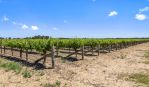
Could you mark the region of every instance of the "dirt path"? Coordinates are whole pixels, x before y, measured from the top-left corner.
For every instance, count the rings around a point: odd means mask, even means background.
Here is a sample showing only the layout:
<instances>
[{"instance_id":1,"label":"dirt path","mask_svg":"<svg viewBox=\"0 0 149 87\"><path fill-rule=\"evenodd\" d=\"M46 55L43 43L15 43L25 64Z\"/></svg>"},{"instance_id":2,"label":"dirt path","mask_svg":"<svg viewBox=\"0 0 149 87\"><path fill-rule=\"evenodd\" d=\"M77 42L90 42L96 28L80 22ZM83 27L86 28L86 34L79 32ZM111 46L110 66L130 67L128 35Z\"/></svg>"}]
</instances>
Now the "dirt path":
<instances>
[{"instance_id":1,"label":"dirt path","mask_svg":"<svg viewBox=\"0 0 149 87\"><path fill-rule=\"evenodd\" d=\"M52 70L47 69L42 71L46 74L42 76L37 75L39 71L32 70L33 74L34 73L32 77L27 79L24 78L20 75L16 75L15 73L11 72L5 72L4 70L0 69L0 87L43 87L42 84L49 83L53 83L58 80L59 81L61 82L62 86L63 87L137 87L137 84L133 83L135 82L127 81L122 79L116 78L122 74L128 73L129 74L134 73L145 72L149 72L149 65L142 63L144 60L145 62L144 53L149 50L149 43L146 43L135 46L134 46L124 49L105 54L100 54L100 56L85 57L85 60L81 61L73 62L67 62L63 63L58 59L57 58L56 69Z\"/></svg>"}]
</instances>

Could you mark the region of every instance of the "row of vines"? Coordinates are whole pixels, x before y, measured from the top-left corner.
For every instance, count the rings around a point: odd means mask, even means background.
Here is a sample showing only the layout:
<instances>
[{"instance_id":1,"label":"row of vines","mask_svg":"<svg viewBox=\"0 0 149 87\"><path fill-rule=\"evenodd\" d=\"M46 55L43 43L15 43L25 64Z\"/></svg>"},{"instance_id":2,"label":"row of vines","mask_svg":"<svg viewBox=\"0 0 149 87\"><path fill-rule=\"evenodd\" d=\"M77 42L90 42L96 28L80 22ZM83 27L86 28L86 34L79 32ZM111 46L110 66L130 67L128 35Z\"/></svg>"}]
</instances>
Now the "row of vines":
<instances>
[{"instance_id":1,"label":"row of vines","mask_svg":"<svg viewBox=\"0 0 149 87\"><path fill-rule=\"evenodd\" d=\"M54 57L59 55L60 50L70 50L70 49L74 51L75 52L68 55L69 56L73 55L75 54L77 58L77 55L80 50L81 51L82 59L84 59L84 54L87 52L91 52L93 55L95 51L96 52L97 52L99 56L99 54L101 50L107 50L109 52L113 50L116 50L128 47L134 45L144 43L149 41L148 39L84 39L76 38L72 39L0 39L0 48L1 54L4 53L5 55L5 49L8 48L10 49L12 53L11 53L13 57L14 48L20 51L20 58L22 58L22 53L25 52L26 54L26 61L28 61L28 52L35 51L43 55L43 58L40 59L35 62L37 62L43 59L46 61L46 55L50 53L52 60L52 66L54 69Z\"/></svg>"}]
</instances>

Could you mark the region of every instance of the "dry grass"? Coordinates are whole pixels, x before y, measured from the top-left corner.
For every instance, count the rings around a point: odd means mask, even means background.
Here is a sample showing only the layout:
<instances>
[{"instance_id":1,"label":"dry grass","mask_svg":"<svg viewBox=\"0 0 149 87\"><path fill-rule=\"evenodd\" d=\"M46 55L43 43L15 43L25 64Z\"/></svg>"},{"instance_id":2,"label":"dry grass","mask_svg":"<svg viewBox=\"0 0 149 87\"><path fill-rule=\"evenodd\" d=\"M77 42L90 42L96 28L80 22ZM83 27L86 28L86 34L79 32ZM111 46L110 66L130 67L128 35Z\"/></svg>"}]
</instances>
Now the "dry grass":
<instances>
[{"instance_id":1,"label":"dry grass","mask_svg":"<svg viewBox=\"0 0 149 87\"><path fill-rule=\"evenodd\" d=\"M134 81L137 83L143 84L147 86L149 86L149 75L148 74L140 73L135 73L137 74L133 74L129 75L129 80Z\"/></svg>"},{"instance_id":2,"label":"dry grass","mask_svg":"<svg viewBox=\"0 0 149 87\"><path fill-rule=\"evenodd\" d=\"M57 81L53 84L47 83L42 86L44 87L60 87L61 83L60 81Z\"/></svg>"},{"instance_id":3,"label":"dry grass","mask_svg":"<svg viewBox=\"0 0 149 87\"><path fill-rule=\"evenodd\" d=\"M145 61L142 63L146 64L149 64L149 61Z\"/></svg>"},{"instance_id":4,"label":"dry grass","mask_svg":"<svg viewBox=\"0 0 149 87\"><path fill-rule=\"evenodd\" d=\"M144 57L149 59L149 51L147 52L145 52Z\"/></svg>"}]
</instances>

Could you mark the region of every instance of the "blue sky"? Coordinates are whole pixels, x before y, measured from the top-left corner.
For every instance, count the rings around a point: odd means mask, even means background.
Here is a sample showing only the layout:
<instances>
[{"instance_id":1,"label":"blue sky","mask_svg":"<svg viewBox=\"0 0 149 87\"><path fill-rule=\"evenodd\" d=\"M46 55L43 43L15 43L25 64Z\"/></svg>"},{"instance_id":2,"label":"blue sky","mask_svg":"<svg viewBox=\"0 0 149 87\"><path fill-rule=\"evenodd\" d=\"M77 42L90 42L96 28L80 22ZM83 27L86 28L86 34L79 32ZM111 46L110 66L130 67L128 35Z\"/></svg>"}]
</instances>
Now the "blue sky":
<instances>
[{"instance_id":1,"label":"blue sky","mask_svg":"<svg viewBox=\"0 0 149 87\"><path fill-rule=\"evenodd\" d=\"M149 0L0 0L0 37L25 37L37 35L46 35L54 37L82 37L101 38L105 38L109 37L113 38L118 37L149 37Z\"/></svg>"}]
</instances>

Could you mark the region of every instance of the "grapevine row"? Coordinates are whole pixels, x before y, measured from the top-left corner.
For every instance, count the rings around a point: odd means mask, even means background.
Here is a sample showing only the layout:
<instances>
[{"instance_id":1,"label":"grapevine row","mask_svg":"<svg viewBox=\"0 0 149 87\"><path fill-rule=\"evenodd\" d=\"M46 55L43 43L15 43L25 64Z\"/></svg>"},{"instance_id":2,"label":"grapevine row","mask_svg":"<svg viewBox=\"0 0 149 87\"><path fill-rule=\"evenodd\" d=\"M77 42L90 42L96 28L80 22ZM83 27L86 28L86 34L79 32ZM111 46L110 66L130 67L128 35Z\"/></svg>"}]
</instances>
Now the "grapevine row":
<instances>
[{"instance_id":1,"label":"grapevine row","mask_svg":"<svg viewBox=\"0 0 149 87\"><path fill-rule=\"evenodd\" d=\"M82 59L84 59L84 50L86 49L90 49L93 55L95 49L98 53L99 56L99 52L101 49L105 49L109 51L109 52L114 49L116 50L128 47L134 45L144 43L149 41L148 39L82 39L78 38L70 39L55 39L51 38L53 39L1 39L0 41L1 55L3 50L5 55L5 49L6 47L11 49L12 55L13 57L13 51L14 49L18 49L20 52L20 57L22 57L22 52L26 52L26 60L28 60L28 51L33 51L33 50L42 54L45 55L49 52L51 52L52 53L54 49L54 54L55 52L54 48L55 50L56 48L56 54L58 57L59 53L59 50L62 49L68 48L69 49L73 49L75 52L77 58L77 53L79 50L83 50L82 53ZM46 57L42 59L46 60ZM53 55L55 56L55 54Z\"/></svg>"}]
</instances>

